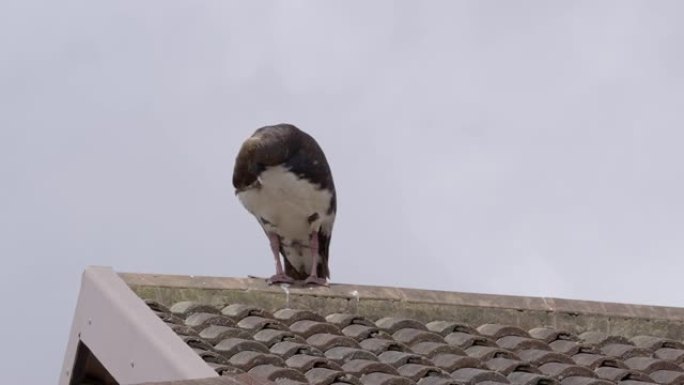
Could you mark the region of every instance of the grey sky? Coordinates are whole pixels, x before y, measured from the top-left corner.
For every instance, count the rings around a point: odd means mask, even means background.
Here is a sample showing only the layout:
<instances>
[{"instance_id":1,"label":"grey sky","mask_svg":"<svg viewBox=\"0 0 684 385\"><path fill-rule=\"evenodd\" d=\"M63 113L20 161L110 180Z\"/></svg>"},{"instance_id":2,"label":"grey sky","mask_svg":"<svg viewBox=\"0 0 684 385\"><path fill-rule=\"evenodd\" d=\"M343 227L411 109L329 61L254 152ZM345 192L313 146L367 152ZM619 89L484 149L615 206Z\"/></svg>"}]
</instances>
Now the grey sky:
<instances>
[{"instance_id":1,"label":"grey sky","mask_svg":"<svg viewBox=\"0 0 684 385\"><path fill-rule=\"evenodd\" d=\"M332 280L337 282L684 306L680 284L684 263L684 179L682 145L684 141L684 3L672 1L558 2L539 1L385 2L64 1L24 1L0 0L0 225L3 355L1 372L7 383L50 383L56 381L84 266L94 264L111 266L120 271L229 276L271 275L273 268L267 241L256 222L235 200L230 180L234 156L242 140L260 125L292 122L315 136L328 155L339 192L339 212L331 247Z\"/></svg>"}]
</instances>

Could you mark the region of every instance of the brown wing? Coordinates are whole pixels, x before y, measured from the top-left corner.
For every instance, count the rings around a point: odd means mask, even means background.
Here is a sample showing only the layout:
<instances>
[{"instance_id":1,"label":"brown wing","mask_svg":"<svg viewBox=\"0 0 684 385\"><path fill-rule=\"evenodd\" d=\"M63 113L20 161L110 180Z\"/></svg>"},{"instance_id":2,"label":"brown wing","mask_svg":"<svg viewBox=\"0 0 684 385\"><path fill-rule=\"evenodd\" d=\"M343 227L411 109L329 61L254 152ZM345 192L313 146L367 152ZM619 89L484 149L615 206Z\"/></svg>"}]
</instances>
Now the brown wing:
<instances>
[{"instance_id":1,"label":"brown wing","mask_svg":"<svg viewBox=\"0 0 684 385\"><path fill-rule=\"evenodd\" d=\"M319 240L319 244L320 262L317 268L317 272L319 277L323 277L329 279L330 277L329 264L328 266L329 253L330 235L323 232L319 230L318 236Z\"/></svg>"}]
</instances>

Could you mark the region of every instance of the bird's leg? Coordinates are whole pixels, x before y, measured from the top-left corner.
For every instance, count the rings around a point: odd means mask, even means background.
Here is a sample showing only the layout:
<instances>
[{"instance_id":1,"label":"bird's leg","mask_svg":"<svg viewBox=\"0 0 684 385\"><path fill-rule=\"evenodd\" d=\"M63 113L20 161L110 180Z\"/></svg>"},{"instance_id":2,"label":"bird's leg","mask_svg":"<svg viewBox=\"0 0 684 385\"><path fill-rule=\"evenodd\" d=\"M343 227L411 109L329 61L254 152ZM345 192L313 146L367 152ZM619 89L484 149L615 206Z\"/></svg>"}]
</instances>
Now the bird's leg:
<instances>
[{"instance_id":1,"label":"bird's leg","mask_svg":"<svg viewBox=\"0 0 684 385\"><path fill-rule=\"evenodd\" d=\"M318 269L317 269L320 259L319 246L318 235L318 231L313 231L310 238L310 249L312 257L312 265L311 272L309 276L304 282L307 284L313 284L323 286L327 286L327 282L325 278L318 277Z\"/></svg>"},{"instance_id":2,"label":"bird's leg","mask_svg":"<svg viewBox=\"0 0 684 385\"><path fill-rule=\"evenodd\" d=\"M282 265L280 258L280 240L277 234L270 232L269 231L268 235L272 252L276 263L276 274L269 278L268 282L269 284L286 283L292 283L295 281L285 274Z\"/></svg>"}]
</instances>

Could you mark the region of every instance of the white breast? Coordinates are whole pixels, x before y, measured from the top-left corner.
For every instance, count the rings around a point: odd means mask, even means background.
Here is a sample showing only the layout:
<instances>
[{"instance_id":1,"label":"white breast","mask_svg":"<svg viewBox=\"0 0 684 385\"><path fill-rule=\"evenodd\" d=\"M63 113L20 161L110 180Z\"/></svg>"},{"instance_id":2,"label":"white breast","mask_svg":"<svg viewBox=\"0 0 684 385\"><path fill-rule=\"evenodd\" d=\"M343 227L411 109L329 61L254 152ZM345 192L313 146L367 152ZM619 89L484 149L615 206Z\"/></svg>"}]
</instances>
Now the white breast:
<instances>
[{"instance_id":1,"label":"white breast","mask_svg":"<svg viewBox=\"0 0 684 385\"><path fill-rule=\"evenodd\" d=\"M259 177L261 188L246 190L238 193L238 197L245 208L258 218L263 218L271 224L269 231L274 231L286 241L296 241L304 245L308 245L311 232L318 229L322 226L332 226L334 215L328 215L327 212L332 195L330 191L322 189L306 180L299 178L282 166L268 167ZM319 218L311 223L307 219L314 213L318 213ZM328 233L331 228L327 228Z\"/></svg>"}]
</instances>

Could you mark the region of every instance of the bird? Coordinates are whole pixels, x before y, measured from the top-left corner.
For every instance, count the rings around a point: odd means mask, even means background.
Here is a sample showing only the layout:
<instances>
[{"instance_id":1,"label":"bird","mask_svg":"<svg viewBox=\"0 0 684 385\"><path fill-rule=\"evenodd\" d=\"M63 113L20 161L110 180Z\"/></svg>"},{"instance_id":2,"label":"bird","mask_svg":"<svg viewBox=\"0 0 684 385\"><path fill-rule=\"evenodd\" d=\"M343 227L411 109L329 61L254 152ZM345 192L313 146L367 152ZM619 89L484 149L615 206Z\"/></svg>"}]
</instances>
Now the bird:
<instances>
[{"instance_id":1,"label":"bird","mask_svg":"<svg viewBox=\"0 0 684 385\"><path fill-rule=\"evenodd\" d=\"M236 195L243 206L256 218L268 238L275 263L276 273L268 279L269 284L291 284L297 282L313 285L326 286L330 275L328 262L330 241L337 210L337 196L332 174L324 152L313 137L291 124L283 123L259 128L242 144L236 157L232 180ZM284 258L281 264L280 255Z\"/></svg>"}]
</instances>

